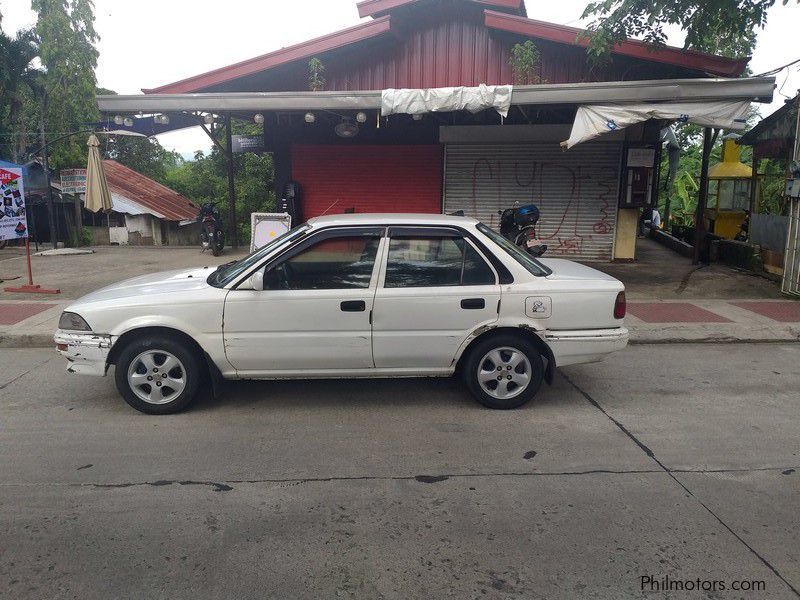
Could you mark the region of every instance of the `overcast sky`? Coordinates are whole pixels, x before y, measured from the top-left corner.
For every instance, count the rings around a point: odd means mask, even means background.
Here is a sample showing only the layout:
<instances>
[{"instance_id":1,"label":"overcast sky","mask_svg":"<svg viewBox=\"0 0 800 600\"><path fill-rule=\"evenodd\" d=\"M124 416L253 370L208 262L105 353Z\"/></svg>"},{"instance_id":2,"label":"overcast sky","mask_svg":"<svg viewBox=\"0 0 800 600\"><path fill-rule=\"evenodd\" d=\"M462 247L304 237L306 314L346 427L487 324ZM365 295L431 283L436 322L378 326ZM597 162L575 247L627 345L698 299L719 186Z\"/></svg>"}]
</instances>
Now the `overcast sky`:
<instances>
[{"instance_id":1,"label":"overcast sky","mask_svg":"<svg viewBox=\"0 0 800 600\"><path fill-rule=\"evenodd\" d=\"M124 94L140 93L140 89L153 87L256 56L358 23L356 0L297 0L293 2L238 0L228 0L224 3L208 0L95 0L97 30L101 37L98 47L100 54L97 76L99 86ZM796 42L800 17L800 9L794 1L784 8L779 0L770 12L767 28L760 34L751 67L755 75L800 58L800 50ZM561 24L580 26L579 17L588 0L562 0L555 2L527 0L529 17ZM8 33L35 23L30 7L30 0L0 0L3 29ZM210 144L202 130L196 129L163 135L158 138L164 146L188 156L198 149L208 150ZM761 111L764 116L781 107L784 97L792 97L800 86L800 70L796 64L790 71L778 74L778 92L771 107L762 105ZM677 30L669 41L682 46L682 35Z\"/></svg>"}]
</instances>

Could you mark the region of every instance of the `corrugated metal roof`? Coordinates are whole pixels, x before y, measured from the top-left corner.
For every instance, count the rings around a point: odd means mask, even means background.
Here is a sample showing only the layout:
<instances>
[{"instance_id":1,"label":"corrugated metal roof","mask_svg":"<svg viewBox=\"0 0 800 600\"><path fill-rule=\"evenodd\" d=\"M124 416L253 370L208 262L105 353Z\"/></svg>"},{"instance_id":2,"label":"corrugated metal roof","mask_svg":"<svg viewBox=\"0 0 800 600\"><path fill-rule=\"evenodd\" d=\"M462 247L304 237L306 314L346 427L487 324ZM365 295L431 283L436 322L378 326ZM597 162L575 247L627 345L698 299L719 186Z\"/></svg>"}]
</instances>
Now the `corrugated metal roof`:
<instances>
[{"instance_id":1,"label":"corrugated metal roof","mask_svg":"<svg viewBox=\"0 0 800 600\"><path fill-rule=\"evenodd\" d=\"M154 181L147 177L113 160L104 160L103 165L110 190L112 194L112 201L128 207L131 210L120 210L129 214L144 214L140 212L131 212L141 207L150 214L172 221L178 221L196 218L199 208L188 199L175 191Z\"/></svg>"}]
</instances>

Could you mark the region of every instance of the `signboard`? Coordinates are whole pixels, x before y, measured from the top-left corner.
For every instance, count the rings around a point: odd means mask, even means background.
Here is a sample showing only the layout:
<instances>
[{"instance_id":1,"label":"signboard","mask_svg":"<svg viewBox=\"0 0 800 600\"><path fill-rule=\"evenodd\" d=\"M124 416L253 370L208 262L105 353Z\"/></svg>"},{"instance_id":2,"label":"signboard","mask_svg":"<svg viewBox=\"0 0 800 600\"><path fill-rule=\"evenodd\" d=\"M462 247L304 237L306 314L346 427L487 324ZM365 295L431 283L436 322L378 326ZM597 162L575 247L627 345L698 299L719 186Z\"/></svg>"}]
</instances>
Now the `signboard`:
<instances>
[{"instance_id":1,"label":"signboard","mask_svg":"<svg viewBox=\"0 0 800 600\"><path fill-rule=\"evenodd\" d=\"M0 168L0 197L2 197L2 212L0 212L0 240L6 240L28 238L25 197L23 180L21 168Z\"/></svg>"},{"instance_id":2,"label":"signboard","mask_svg":"<svg viewBox=\"0 0 800 600\"><path fill-rule=\"evenodd\" d=\"M643 167L654 168L655 164L655 148L639 147L628 148L627 167Z\"/></svg>"},{"instance_id":3,"label":"signboard","mask_svg":"<svg viewBox=\"0 0 800 600\"><path fill-rule=\"evenodd\" d=\"M239 154L249 152L258 154L264 152L264 139L262 135L234 135L232 138L232 146L231 144L232 153Z\"/></svg>"},{"instance_id":4,"label":"signboard","mask_svg":"<svg viewBox=\"0 0 800 600\"><path fill-rule=\"evenodd\" d=\"M289 231L291 224L291 216L287 213L251 213L251 246L250 251L252 252L268 244L280 236Z\"/></svg>"},{"instance_id":5,"label":"signboard","mask_svg":"<svg viewBox=\"0 0 800 600\"><path fill-rule=\"evenodd\" d=\"M61 171L61 191L65 194L82 194L86 192L86 183L87 169L65 169Z\"/></svg>"}]
</instances>

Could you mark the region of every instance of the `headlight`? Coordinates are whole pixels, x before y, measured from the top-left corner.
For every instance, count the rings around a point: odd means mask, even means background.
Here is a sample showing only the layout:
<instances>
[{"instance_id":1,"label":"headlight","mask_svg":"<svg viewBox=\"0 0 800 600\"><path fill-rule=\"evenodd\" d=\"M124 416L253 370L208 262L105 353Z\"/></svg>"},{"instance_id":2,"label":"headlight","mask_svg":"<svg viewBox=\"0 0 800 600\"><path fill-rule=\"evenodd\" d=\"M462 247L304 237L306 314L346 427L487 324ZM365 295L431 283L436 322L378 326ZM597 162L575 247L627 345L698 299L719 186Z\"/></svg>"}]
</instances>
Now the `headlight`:
<instances>
[{"instance_id":1,"label":"headlight","mask_svg":"<svg viewBox=\"0 0 800 600\"><path fill-rule=\"evenodd\" d=\"M91 331L91 328L85 320L78 314L70 312L63 312L59 321L59 329L65 330L86 331Z\"/></svg>"}]
</instances>

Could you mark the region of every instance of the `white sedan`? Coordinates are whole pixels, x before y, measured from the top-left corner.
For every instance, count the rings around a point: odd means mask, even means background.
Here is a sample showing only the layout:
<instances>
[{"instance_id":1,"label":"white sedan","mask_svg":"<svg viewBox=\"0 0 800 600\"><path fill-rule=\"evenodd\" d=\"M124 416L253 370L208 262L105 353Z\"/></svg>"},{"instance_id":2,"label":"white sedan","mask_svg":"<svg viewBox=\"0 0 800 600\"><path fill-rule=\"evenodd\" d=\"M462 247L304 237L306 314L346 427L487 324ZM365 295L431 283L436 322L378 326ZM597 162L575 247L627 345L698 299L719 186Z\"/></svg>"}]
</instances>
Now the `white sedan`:
<instances>
[{"instance_id":1,"label":"white sedan","mask_svg":"<svg viewBox=\"0 0 800 600\"><path fill-rule=\"evenodd\" d=\"M151 414L173 413L189 406L203 384L229 379L345 378L449 376L459 372L474 397L486 407L510 410L534 398L543 380L551 382L556 367L596 361L627 345L624 286L618 280L591 268L563 259L535 259L475 219L442 215L329 215L310 220L240 261L216 268L188 269L138 277L102 289L78 300L64 311L54 338L59 352L67 359L69 373L104 376L113 364L117 389L132 407Z\"/></svg>"}]
</instances>

